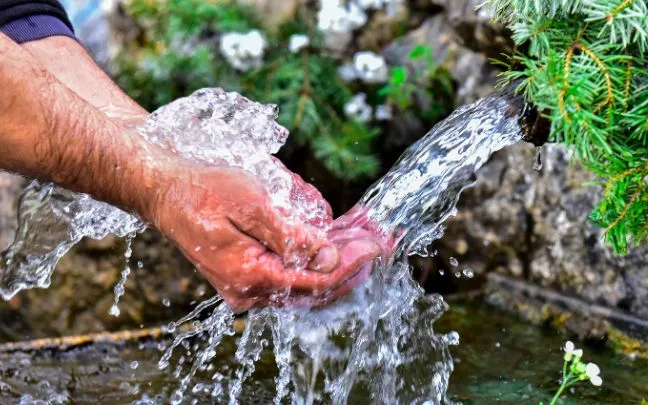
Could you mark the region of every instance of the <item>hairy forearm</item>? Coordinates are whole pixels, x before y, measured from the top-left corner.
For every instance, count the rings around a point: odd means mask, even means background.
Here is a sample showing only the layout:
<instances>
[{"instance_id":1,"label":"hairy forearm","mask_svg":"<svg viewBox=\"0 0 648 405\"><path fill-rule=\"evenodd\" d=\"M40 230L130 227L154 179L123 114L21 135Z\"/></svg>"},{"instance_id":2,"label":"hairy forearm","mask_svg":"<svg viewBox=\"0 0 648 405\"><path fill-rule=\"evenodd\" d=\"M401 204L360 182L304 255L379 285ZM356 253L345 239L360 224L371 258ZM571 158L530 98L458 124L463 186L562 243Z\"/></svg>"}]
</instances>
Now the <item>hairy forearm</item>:
<instances>
[{"instance_id":1,"label":"hairy forearm","mask_svg":"<svg viewBox=\"0 0 648 405\"><path fill-rule=\"evenodd\" d=\"M136 134L128 132L111 121L107 116L70 90L45 69L27 52L0 33L0 132L0 168L19 173L31 177L51 181L76 191L88 193L99 199L138 213L146 219L151 218L154 204L166 178L164 168L169 166L168 161L175 159L170 153L149 144Z\"/></svg>"},{"instance_id":2,"label":"hairy forearm","mask_svg":"<svg viewBox=\"0 0 648 405\"><path fill-rule=\"evenodd\" d=\"M69 37L59 36L54 36L22 44L23 47L53 75L62 83L86 101L111 117L138 125L149 113L123 92L94 61L83 47L77 42Z\"/></svg>"}]
</instances>

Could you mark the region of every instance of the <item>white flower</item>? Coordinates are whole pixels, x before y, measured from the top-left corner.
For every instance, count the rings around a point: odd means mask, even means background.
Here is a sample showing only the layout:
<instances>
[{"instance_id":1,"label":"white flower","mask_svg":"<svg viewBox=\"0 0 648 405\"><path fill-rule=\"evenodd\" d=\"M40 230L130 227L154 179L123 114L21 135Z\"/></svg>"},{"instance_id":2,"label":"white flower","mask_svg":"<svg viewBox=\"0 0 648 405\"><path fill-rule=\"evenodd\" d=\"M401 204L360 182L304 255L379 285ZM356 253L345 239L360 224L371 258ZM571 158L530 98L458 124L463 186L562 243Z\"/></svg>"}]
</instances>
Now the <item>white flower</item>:
<instances>
[{"instance_id":1,"label":"white flower","mask_svg":"<svg viewBox=\"0 0 648 405\"><path fill-rule=\"evenodd\" d=\"M572 356L577 357L582 357L583 353L582 349L576 349L574 343L568 340L565 344L564 348L563 348L565 352L565 359L566 361L570 361L572 357Z\"/></svg>"},{"instance_id":2,"label":"white flower","mask_svg":"<svg viewBox=\"0 0 648 405\"><path fill-rule=\"evenodd\" d=\"M389 0L356 0L357 4L362 8L366 10L367 9L379 9L383 7L386 3L389 3Z\"/></svg>"},{"instance_id":3,"label":"white flower","mask_svg":"<svg viewBox=\"0 0 648 405\"><path fill-rule=\"evenodd\" d=\"M388 80L388 68L385 60L382 56L370 51L365 51L363 52L359 52L354 55L353 64L356 71L357 77L367 83L382 83Z\"/></svg>"},{"instance_id":4,"label":"white flower","mask_svg":"<svg viewBox=\"0 0 648 405\"><path fill-rule=\"evenodd\" d=\"M291 53L297 53L304 48L309 45L310 41L307 35L300 34L295 34L290 37L289 42L289 49Z\"/></svg>"},{"instance_id":5,"label":"white flower","mask_svg":"<svg viewBox=\"0 0 648 405\"><path fill-rule=\"evenodd\" d=\"M596 386L600 386L602 383L602 379L599 374L600 374L600 368L594 363L588 363L585 369L585 373L589 379L592 384Z\"/></svg>"},{"instance_id":6,"label":"white flower","mask_svg":"<svg viewBox=\"0 0 648 405\"><path fill-rule=\"evenodd\" d=\"M371 119L372 115L372 110L371 106L366 103L366 93L360 93L351 98L351 99L344 107L344 111L346 116L354 119L361 122L367 122Z\"/></svg>"},{"instance_id":7,"label":"white flower","mask_svg":"<svg viewBox=\"0 0 648 405\"><path fill-rule=\"evenodd\" d=\"M362 27L367 21L367 16L362 8L358 7L355 3L349 3L345 9L347 10L346 18L348 24L354 28Z\"/></svg>"},{"instance_id":8,"label":"white flower","mask_svg":"<svg viewBox=\"0 0 648 405\"><path fill-rule=\"evenodd\" d=\"M375 112L375 119L378 120L383 121L387 121L392 119L392 113L391 106L387 105L380 105L376 107Z\"/></svg>"},{"instance_id":9,"label":"white flower","mask_svg":"<svg viewBox=\"0 0 648 405\"><path fill-rule=\"evenodd\" d=\"M234 68L242 71L246 71L252 68L258 67L262 64L263 57L267 44L265 39L261 33L257 30L253 30L245 34L241 33L233 32L223 34L220 39L220 50L225 58Z\"/></svg>"},{"instance_id":10,"label":"white flower","mask_svg":"<svg viewBox=\"0 0 648 405\"><path fill-rule=\"evenodd\" d=\"M602 378L599 376L595 376L591 378L590 381L594 386L601 386L603 381L602 382Z\"/></svg>"},{"instance_id":11,"label":"white flower","mask_svg":"<svg viewBox=\"0 0 648 405\"><path fill-rule=\"evenodd\" d=\"M387 14L390 15L396 14L400 5L401 7L403 2L404 4L404 0L355 0L356 4L365 10L372 9L378 10L379 9L386 9Z\"/></svg>"},{"instance_id":12,"label":"white flower","mask_svg":"<svg viewBox=\"0 0 648 405\"><path fill-rule=\"evenodd\" d=\"M246 35L245 40L247 50L252 56L257 57L262 57L264 53L265 49L267 45L266 41L260 31L256 30L252 30Z\"/></svg>"},{"instance_id":13,"label":"white flower","mask_svg":"<svg viewBox=\"0 0 648 405\"><path fill-rule=\"evenodd\" d=\"M348 82L356 79L357 77L357 73L353 65L347 64L340 66L337 71L339 76L343 81Z\"/></svg>"},{"instance_id":14,"label":"white flower","mask_svg":"<svg viewBox=\"0 0 648 405\"><path fill-rule=\"evenodd\" d=\"M600 370L598 366L594 363L588 363L586 366L585 371L587 375L591 378L591 377L596 376L600 374Z\"/></svg>"},{"instance_id":15,"label":"white flower","mask_svg":"<svg viewBox=\"0 0 648 405\"><path fill-rule=\"evenodd\" d=\"M318 13L318 27L321 31L328 32L349 32L364 25L367 21L367 17L363 9L354 3L345 4L339 0L321 0L321 7Z\"/></svg>"},{"instance_id":16,"label":"white flower","mask_svg":"<svg viewBox=\"0 0 648 405\"><path fill-rule=\"evenodd\" d=\"M567 341L564 346L564 347L565 352L569 352L567 353L573 352L575 346L572 341Z\"/></svg>"}]
</instances>

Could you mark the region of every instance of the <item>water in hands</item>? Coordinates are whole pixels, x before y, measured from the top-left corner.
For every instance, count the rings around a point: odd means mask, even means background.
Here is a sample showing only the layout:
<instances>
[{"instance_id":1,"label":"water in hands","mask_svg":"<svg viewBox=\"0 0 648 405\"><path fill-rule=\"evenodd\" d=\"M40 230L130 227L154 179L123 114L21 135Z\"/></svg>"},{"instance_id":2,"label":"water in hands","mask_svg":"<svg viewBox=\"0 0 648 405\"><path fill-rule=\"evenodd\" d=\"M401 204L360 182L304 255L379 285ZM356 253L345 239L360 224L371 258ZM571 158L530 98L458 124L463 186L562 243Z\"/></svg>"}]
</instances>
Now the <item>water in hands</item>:
<instances>
[{"instance_id":1,"label":"water in hands","mask_svg":"<svg viewBox=\"0 0 648 405\"><path fill-rule=\"evenodd\" d=\"M188 160L240 169L255 177L268 190L273 208L291 222L305 223L340 246L355 238L376 238L382 249L382 257L364 267L348 282L336 286L348 294L327 306L320 305L328 299L303 300L296 305L274 306L250 310L235 355L236 366L226 370L214 370L209 363L219 352L221 341L234 333L235 310L218 296L199 304L188 316L167 326L174 339L164 350L159 366L170 369L179 380L170 402L181 403L187 396L204 395L235 404L246 381L254 374L255 364L265 350L272 349L277 367L275 404L288 400L297 404L320 402L345 403L356 393L384 403L444 403L453 366L448 347L459 342L456 333L436 334L433 325L447 307L440 295L426 295L410 276L407 255L426 252L425 247L443 234L443 222L453 214L461 191L471 183L474 172L496 151L521 139L518 116L512 113L506 96L495 94L456 111L405 152L393 169L370 189L353 210L333 222L328 206L314 189L289 172L273 156L285 141L288 133L274 121L277 113L273 107L254 103L237 94L206 88L155 111L139 131L151 142L171 150ZM82 194L73 193L50 184L34 183L26 191L20 203L19 229L14 243L3 253L0 265L0 291L6 299L25 288L48 287L55 262L83 237L99 239L110 234L125 236L144 230L145 226L138 218ZM312 271L304 268L309 261L295 244L284 259L300 272ZM285 303L292 291L278 291L268 302ZM209 384L194 382L194 375L211 375ZM207 246L196 246L199 252Z\"/></svg>"}]
</instances>

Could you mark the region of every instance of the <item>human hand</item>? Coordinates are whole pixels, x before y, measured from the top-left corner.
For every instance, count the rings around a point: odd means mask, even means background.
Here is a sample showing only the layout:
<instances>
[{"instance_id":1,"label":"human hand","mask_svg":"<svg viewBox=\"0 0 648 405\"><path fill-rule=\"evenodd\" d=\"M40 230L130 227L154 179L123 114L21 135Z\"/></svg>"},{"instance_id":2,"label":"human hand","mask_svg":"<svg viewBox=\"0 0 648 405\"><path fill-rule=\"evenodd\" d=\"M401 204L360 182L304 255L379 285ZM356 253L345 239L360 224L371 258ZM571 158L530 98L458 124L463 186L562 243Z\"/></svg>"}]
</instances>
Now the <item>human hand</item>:
<instances>
[{"instance_id":1,"label":"human hand","mask_svg":"<svg viewBox=\"0 0 648 405\"><path fill-rule=\"evenodd\" d=\"M359 204L357 204L346 213L334 220L331 224L328 231L329 239L337 243L342 243L346 240L359 239L368 239L373 241L379 246L381 254L381 258L385 263L393 252L396 246L396 236L385 232L378 223L371 219L367 208Z\"/></svg>"},{"instance_id":2,"label":"human hand","mask_svg":"<svg viewBox=\"0 0 648 405\"><path fill-rule=\"evenodd\" d=\"M293 223L279 213L272 206L266 188L254 177L241 169L218 167L209 167L195 164L183 169L178 168L166 192L160 194L154 208L153 221L156 227L174 241L181 250L233 308L243 311L252 307L274 305L323 305L346 293L370 272L373 259L380 255L380 248L371 238L363 237L356 239L333 236L330 240L323 231L309 224ZM322 198L301 180L295 183L301 192Z\"/></svg>"}]
</instances>

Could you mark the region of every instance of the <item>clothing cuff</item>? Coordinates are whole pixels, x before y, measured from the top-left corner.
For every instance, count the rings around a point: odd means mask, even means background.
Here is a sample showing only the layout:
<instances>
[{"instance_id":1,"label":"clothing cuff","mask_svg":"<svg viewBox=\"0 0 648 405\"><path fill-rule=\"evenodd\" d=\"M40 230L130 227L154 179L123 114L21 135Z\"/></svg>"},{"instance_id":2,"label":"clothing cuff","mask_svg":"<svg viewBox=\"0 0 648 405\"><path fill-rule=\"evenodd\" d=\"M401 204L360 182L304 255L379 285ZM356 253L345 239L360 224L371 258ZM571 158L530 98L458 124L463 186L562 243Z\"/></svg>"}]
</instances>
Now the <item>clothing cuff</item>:
<instances>
[{"instance_id":1,"label":"clothing cuff","mask_svg":"<svg viewBox=\"0 0 648 405\"><path fill-rule=\"evenodd\" d=\"M57 17L49 15L33 15L17 19L0 26L0 31L17 43L23 43L53 36L66 36L74 39L75 37L71 29L62 21Z\"/></svg>"}]
</instances>

